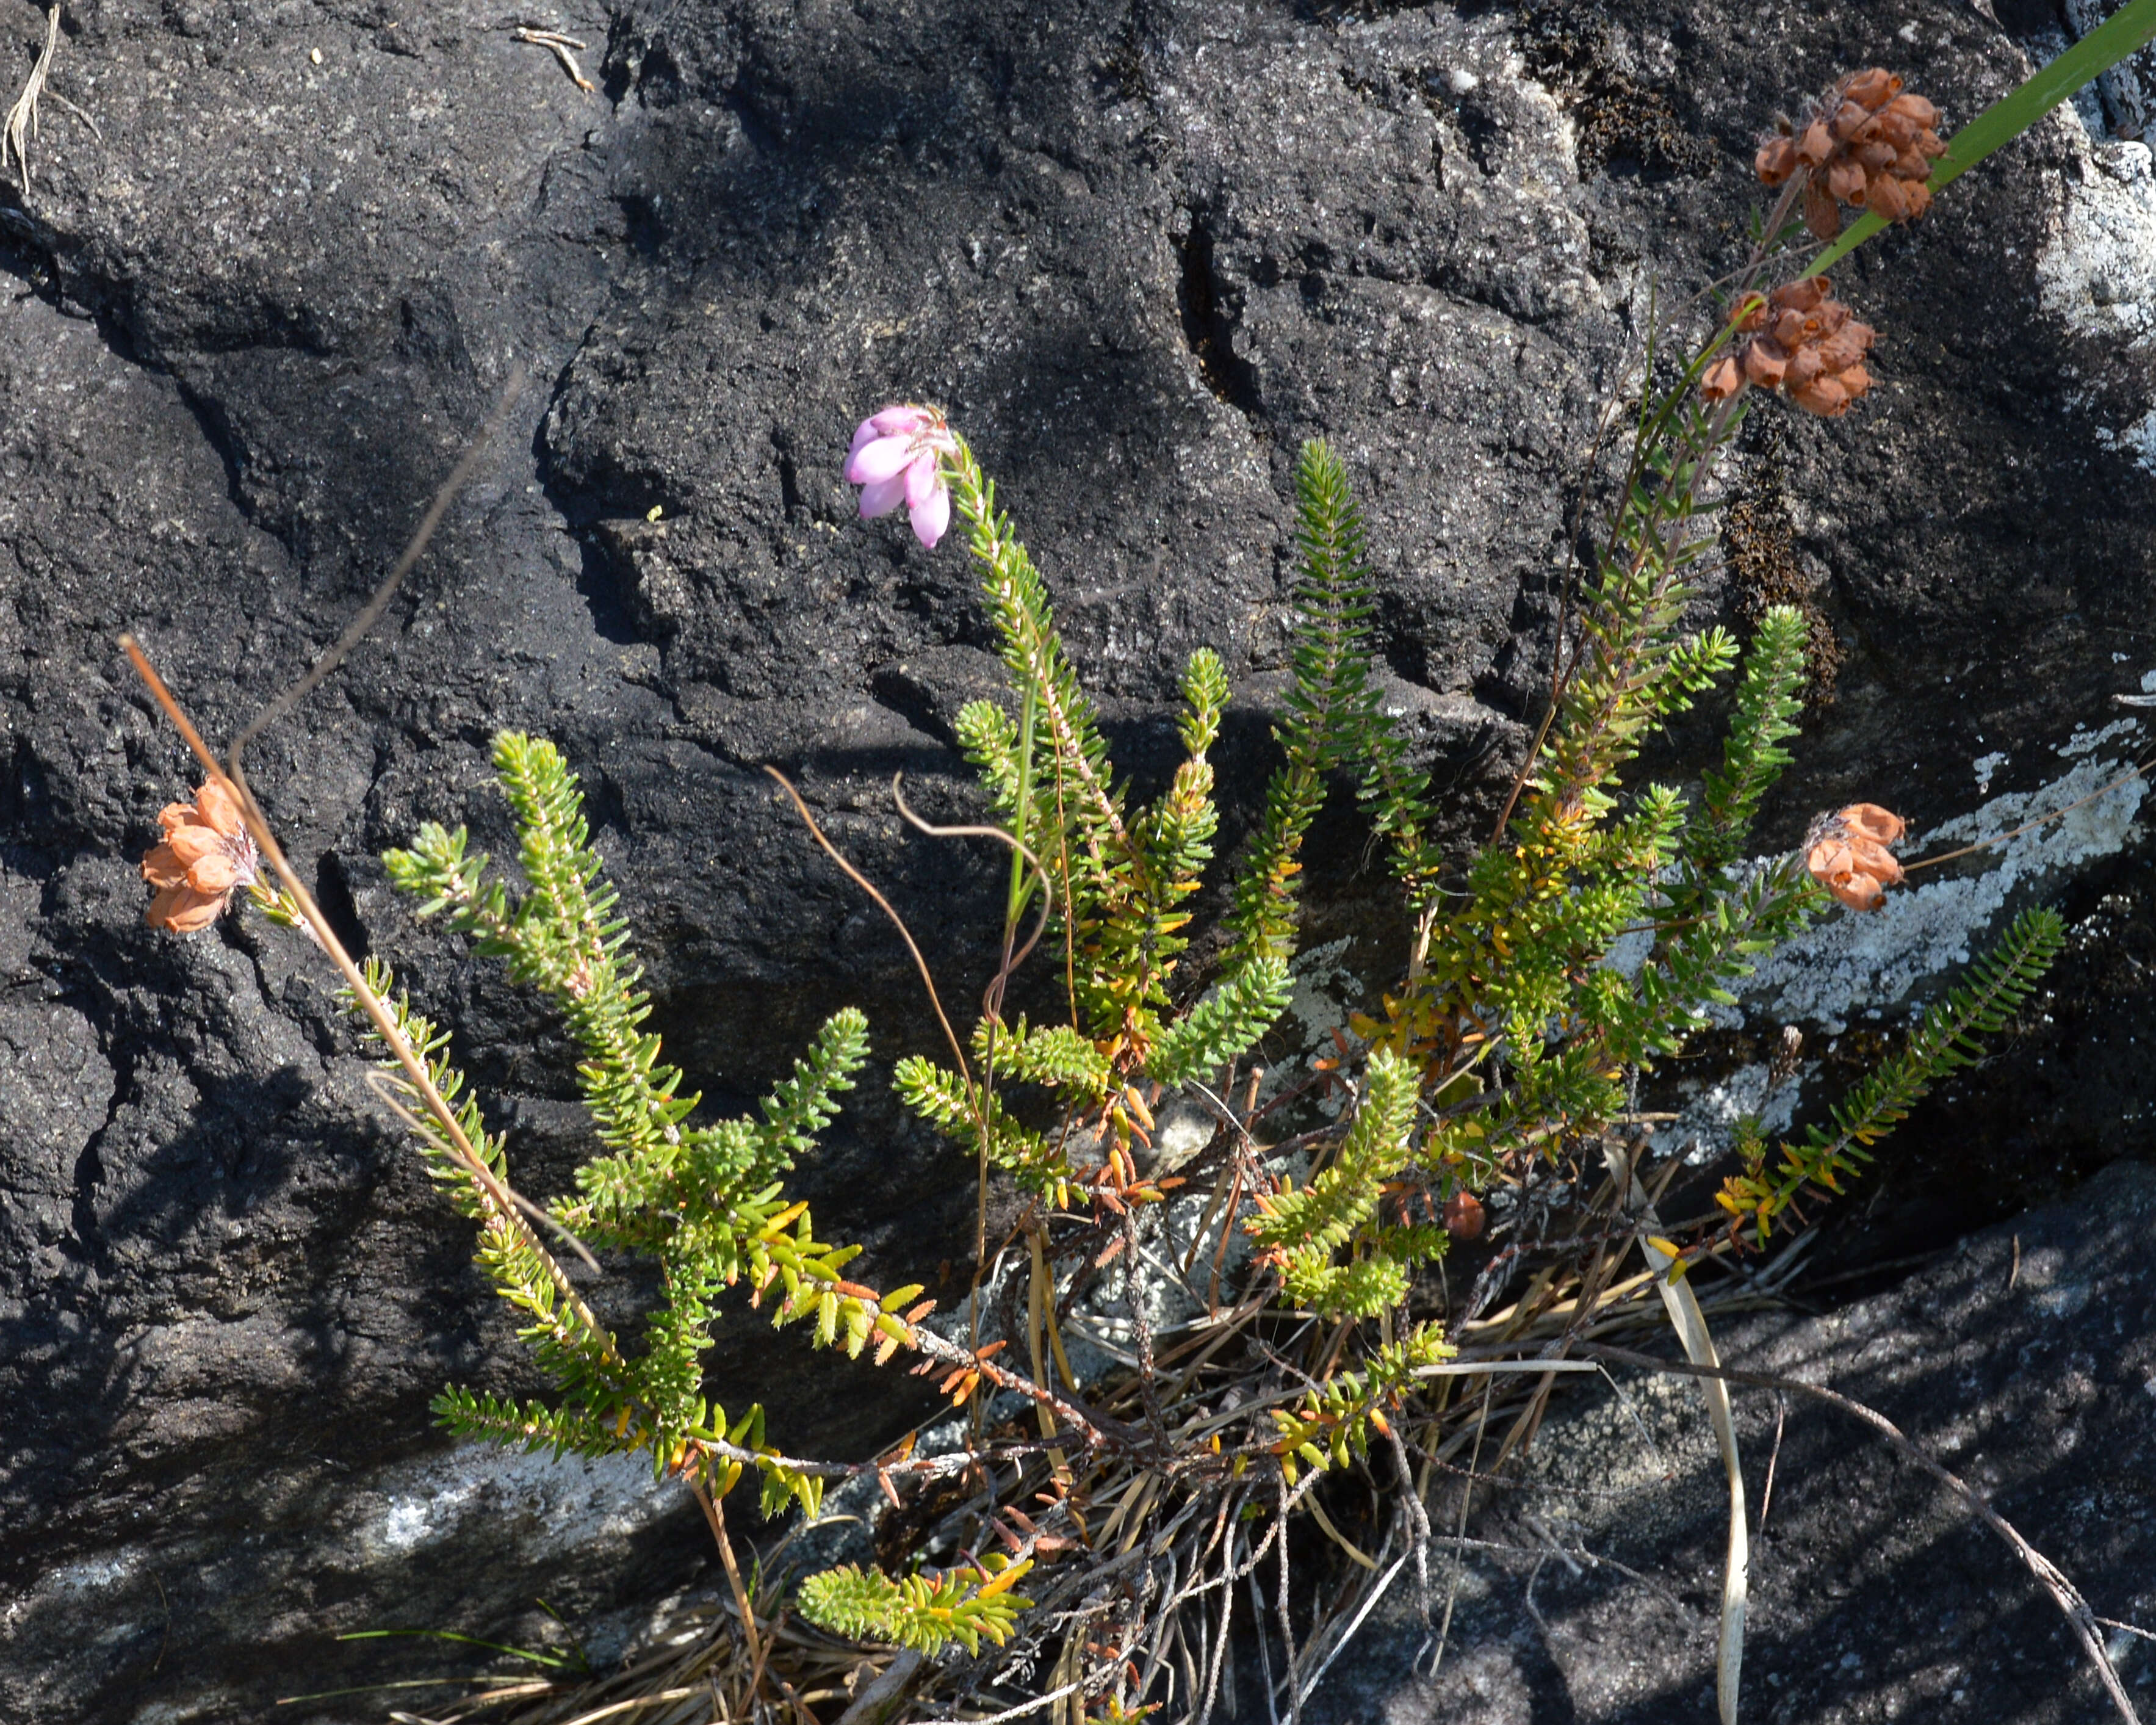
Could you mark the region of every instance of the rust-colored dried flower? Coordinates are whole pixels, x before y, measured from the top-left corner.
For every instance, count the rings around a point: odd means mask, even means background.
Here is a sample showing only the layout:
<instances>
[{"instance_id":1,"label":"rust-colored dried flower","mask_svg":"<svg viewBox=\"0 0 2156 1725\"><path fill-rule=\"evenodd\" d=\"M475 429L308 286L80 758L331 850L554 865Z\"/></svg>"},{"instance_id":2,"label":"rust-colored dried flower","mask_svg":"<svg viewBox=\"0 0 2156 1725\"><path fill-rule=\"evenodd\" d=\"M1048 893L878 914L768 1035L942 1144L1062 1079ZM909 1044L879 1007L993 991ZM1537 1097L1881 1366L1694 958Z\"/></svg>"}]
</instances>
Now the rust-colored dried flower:
<instances>
[{"instance_id":1,"label":"rust-colored dried flower","mask_svg":"<svg viewBox=\"0 0 2156 1725\"><path fill-rule=\"evenodd\" d=\"M1881 907L1887 887L1900 884L1904 875L1900 864L1887 847L1897 843L1906 831L1905 822L1878 805L1856 803L1816 821L1806 839L1806 865L1812 876L1841 903L1855 911L1871 911Z\"/></svg>"},{"instance_id":2,"label":"rust-colored dried flower","mask_svg":"<svg viewBox=\"0 0 2156 1725\"><path fill-rule=\"evenodd\" d=\"M1465 1242L1476 1239L1483 1233L1486 1219L1485 1208L1473 1194L1462 1192L1448 1198L1443 1208L1443 1218L1445 1228L1453 1239Z\"/></svg>"},{"instance_id":3,"label":"rust-colored dried flower","mask_svg":"<svg viewBox=\"0 0 2156 1725\"><path fill-rule=\"evenodd\" d=\"M141 865L143 880L159 889L146 915L150 926L187 934L208 927L228 906L234 891L256 884L259 855L246 830L234 798L221 783L212 781L198 788L193 803L167 804L159 816L165 839L145 856Z\"/></svg>"},{"instance_id":4,"label":"rust-colored dried flower","mask_svg":"<svg viewBox=\"0 0 2156 1725\"><path fill-rule=\"evenodd\" d=\"M1757 152L1754 167L1763 183L1779 187L1800 172L1806 175L1803 193L1804 224L1820 242L1831 241L1841 230L1840 204L1861 205L1890 223L1913 219L1928 209L1932 162L1944 153L1946 146L1937 134L1938 110L1925 98L1904 92L1901 78L1876 67L1844 78L1791 133L1770 139Z\"/></svg>"},{"instance_id":5,"label":"rust-colored dried flower","mask_svg":"<svg viewBox=\"0 0 2156 1725\"><path fill-rule=\"evenodd\" d=\"M1876 333L1868 326L1854 319L1845 303L1833 298L1829 280L1815 276L1785 285L1764 295L1751 295L1738 308L1732 321L1740 335L1727 353L1709 367L1702 382L1702 392L1710 402L1726 399L1747 382L1765 388L1779 388L1794 404L1817 415L1836 417L1869 388L1871 381L1862 361Z\"/></svg>"}]
</instances>

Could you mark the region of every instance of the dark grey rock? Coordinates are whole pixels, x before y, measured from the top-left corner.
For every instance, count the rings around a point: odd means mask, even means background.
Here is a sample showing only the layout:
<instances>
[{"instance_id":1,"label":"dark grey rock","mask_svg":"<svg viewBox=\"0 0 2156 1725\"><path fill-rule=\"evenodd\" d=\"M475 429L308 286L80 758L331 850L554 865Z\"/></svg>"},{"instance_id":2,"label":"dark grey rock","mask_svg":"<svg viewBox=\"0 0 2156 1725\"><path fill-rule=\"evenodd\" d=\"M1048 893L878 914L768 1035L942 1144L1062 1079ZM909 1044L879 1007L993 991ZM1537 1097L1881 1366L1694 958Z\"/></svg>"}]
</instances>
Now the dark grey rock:
<instances>
[{"instance_id":1,"label":"dark grey rock","mask_svg":"<svg viewBox=\"0 0 2156 1725\"><path fill-rule=\"evenodd\" d=\"M1716 1327L1726 1364L1818 1384L1876 1409L1971 1486L2066 1573L2101 1617L2148 1628L2156 1615L2156 1433L2146 1412L2156 1379L2156 1293L2147 1245L2156 1221L2156 1169L2115 1164L2065 1202L1974 1236L1897 1288L1823 1317L1766 1316ZM1431 1681L1435 1629L1419 1614L1409 1576L1377 1608L1304 1712L1312 1725L1378 1718L1395 1725L1513 1725L1559 1718L1599 1725L1711 1718L1727 1492L1702 1397L1692 1380L1616 1368L1622 1402L1599 1384L1561 1393L1524 1466L1478 1494L1467 1537L1501 1548L1465 1553L1447 1648ZM1768 1724L1887 1720L2099 1722L2117 1717L2059 1609L2011 1551L1943 1486L1845 1415L1800 1394L1788 1395L1769 1506L1759 1515L1779 1414L1774 1392L1732 1389L1753 1525L1742 1717ZM2110 1653L2131 1693L2145 1707L2156 1665L2146 1640L2107 1630ZM1459 1515L1457 1485L1439 1492L1433 1517L1449 1529ZM1432 1566L1438 1611L1452 1584L1442 1563Z\"/></svg>"},{"instance_id":2,"label":"dark grey rock","mask_svg":"<svg viewBox=\"0 0 2156 1725\"><path fill-rule=\"evenodd\" d=\"M598 840L638 922L670 1048L716 1106L740 1106L838 1004L870 1009L880 1061L931 1044L903 950L781 812L760 767L782 764L913 921L953 1002L985 980L998 859L902 837L886 789L899 769L932 817L978 807L947 746L956 707L995 680L963 560L853 519L839 454L855 418L894 395L944 400L1003 485L1141 784L1168 771L1168 691L1189 649L1219 647L1241 691L1223 768L1246 809L1265 778L1264 723L1285 660L1286 472L1300 437L1332 436L1371 506L1388 663L1463 838L1486 824L1543 686L1569 490L1658 280L1665 304L1727 267L1739 244L1749 141L1775 110L1850 64L1908 58L1958 120L2020 75L2022 54L1987 14L1933 0L1757 18L1661 0L1505 11L1160 3L573 4L547 19L590 40L588 95L498 13L455 0L406 15L373 0L86 0L69 6L53 83L104 135L48 104L26 193L0 193L0 1397L7 1404L0 1712L89 1720L264 1716L273 1696L448 1667L461 1655L327 1640L344 1628L437 1626L510 1640L550 1634L531 1599L604 1625L692 1575L699 1530L664 1499L445 1454L424 1407L441 1381L524 1382L456 1227L365 1098L357 1046L305 946L254 921L181 942L143 930L134 861L195 773L111 644L133 628L213 737L227 737L341 628L518 360L536 379L506 439L372 640L252 757L264 803L354 942L393 957L511 1126L522 1183L547 1194L581 1154L556 1026L393 900L376 857L434 817L507 848L485 750L504 725L555 736L586 778ZM2100 158L2051 129L1845 273L1882 340L1878 391L1845 423L1793 424L1747 481L1841 644L1842 670L1770 836L1857 791L1935 823L1969 804L1971 759L2010 747L2001 789L2041 784L2051 746L2138 676L2156 485L2116 436L2156 400L2130 319L2138 278L2042 270ZM2034 1125L2062 1174L2147 1141L2132 947L2091 936L2086 968L2012 1068L1974 1079L1958 1106ZM972 1176L869 1086L802 1189L875 1278L964 1272ZM789 1443L859 1452L912 1422L904 1379L816 1368L745 1312L721 1336L713 1389L732 1404L762 1394ZM1317 925L1382 973L1394 921L1347 820L1317 847ZM44 27L25 0L0 0L0 82L13 83ZM566 1566L540 1529L567 1500L613 1527ZM2138 885L2088 874L2077 913L2138 927Z\"/></svg>"}]
</instances>

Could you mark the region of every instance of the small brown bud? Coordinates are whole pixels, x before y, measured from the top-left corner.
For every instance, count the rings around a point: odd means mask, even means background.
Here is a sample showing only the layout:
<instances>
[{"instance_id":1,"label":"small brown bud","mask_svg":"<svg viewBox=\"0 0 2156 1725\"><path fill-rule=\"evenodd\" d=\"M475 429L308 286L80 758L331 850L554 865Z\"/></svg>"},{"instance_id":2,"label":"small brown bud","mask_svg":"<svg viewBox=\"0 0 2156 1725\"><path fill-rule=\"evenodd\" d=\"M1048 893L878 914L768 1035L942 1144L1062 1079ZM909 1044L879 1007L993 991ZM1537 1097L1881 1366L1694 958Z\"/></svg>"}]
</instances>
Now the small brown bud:
<instances>
[{"instance_id":1,"label":"small brown bud","mask_svg":"<svg viewBox=\"0 0 2156 1725\"><path fill-rule=\"evenodd\" d=\"M1763 388L1772 388L1780 386L1788 364L1788 357L1779 344L1770 340L1761 339L1745 344L1741 367L1748 381Z\"/></svg>"},{"instance_id":2,"label":"small brown bud","mask_svg":"<svg viewBox=\"0 0 2156 1725\"><path fill-rule=\"evenodd\" d=\"M1858 162L1842 157L1833 162L1826 170L1827 188L1838 201L1850 203L1860 202L1863 197L1866 179L1864 169Z\"/></svg>"},{"instance_id":3,"label":"small brown bud","mask_svg":"<svg viewBox=\"0 0 2156 1725\"><path fill-rule=\"evenodd\" d=\"M1847 806L1839 812L1838 819L1854 833L1877 845L1892 845L1901 841L1907 831L1906 821L1879 805L1861 803Z\"/></svg>"},{"instance_id":4,"label":"small brown bud","mask_svg":"<svg viewBox=\"0 0 2156 1725\"><path fill-rule=\"evenodd\" d=\"M1864 198L1865 207L1887 222L1902 220L1909 213L1909 198L1906 182L1882 173L1871 178Z\"/></svg>"},{"instance_id":5,"label":"small brown bud","mask_svg":"<svg viewBox=\"0 0 2156 1725\"><path fill-rule=\"evenodd\" d=\"M1914 120L1905 115L1890 111L1876 116L1866 128L1863 141L1883 141L1892 145L1898 150L1912 145L1921 130Z\"/></svg>"},{"instance_id":6,"label":"small brown bud","mask_svg":"<svg viewBox=\"0 0 2156 1725\"><path fill-rule=\"evenodd\" d=\"M1815 820L1806 842L1806 867L1815 879L1845 906L1857 911L1874 911L1882 905L1886 889L1902 881L1904 871L1887 847L1899 840L1906 830L1903 821L1877 805L1859 803Z\"/></svg>"},{"instance_id":7,"label":"small brown bud","mask_svg":"<svg viewBox=\"0 0 2156 1725\"><path fill-rule=\"evenodd\" d=\"M1768 187L1778 187L1785 182L1799 165L1794 145L1788 136L1777 136L1761 146L1755 157L1755 167L1758 178Z\"/></svg>"},{"instance_id":8,"label":"small brown bud","mask_svg":"<svg viewBox=\"0 0 2156 1725\"><path fill-rule=\"evenodd\" d=\"M1804 410L1822 417L1838 417L1846 410L1850 397L1835 377L1820 376L1802 382L1792 382L1787 392L1790 399Z\"/></svg>"},{"instance_id":9,"label":"small brown bud","mask_svg":"<svg viewBox=\"0 0 2156 1725\"><path fill-rule=\"evenodd\" d=\"M1796 390L1809 384L1823 373L1825 368L1820 352L1815 347L1801 346L1795 347L1789 360L1785 380L1794 396Z\"/></svg>"},{"instance_id":10,"label":"small brown bud","mask_svg":"<svg viewBox=\"0 0 2156 1725\"><path fill-rule=\"evenodd\" d=\"M1875 68L1851 75L1843 86L1845 99L1860 104L1867 110L1877 109L1892 100L1903 90L1903 80L1883 69Z\"/></svg>"},{"instance_id":11,"label":"small brown bud","mask_svg":"<svg viewBox=\"0 0 2156 1725\"><path fill-rule=\"evenodd\" d=\"M1865 343L1844 335L1819 344L1812 350L1819 360L1817 376L1837 376L1861 362Z\"/></svg>"},{"instance_id":12,"label":"small brown bud","mask_svg":"<svg viewBox=\"0 0 2156 1725\"><path fill-rule=\"evenodd\" d=\"M1775 290L1769 297L1769 303L1775 307L1810 313L1829 301L1831 291L1831 281L1825 276L1808 276Z\"/></svg>"},{"instance_id":13,"label":"small brown bud","mask_svg":"<svg viewBox=\"0 0 2156 1725\"><path fill-rule=\"evenodd\" d=\"M1807 229L1822 243L1831 241L1839 234L1841 224L1836 200L1830 189L1814 177L1806 186L1804 198L1804 219Z\"/></svg>"},{"instance_id":14,"label":"small brown bud","mask_svg":"<svg viewBox=\"0 0 2156 1725\"><path fill-rule=\"evenodd\" d=\"M1460 1192L1446 1199L1443 1211L1444 1222L1449 1234L1455 1240L1465 1241L1475 1240L1483 1233L1486 1220L1484 1206L1471 1194Z\"/></svg>"},{"instance_id":15,"label":"small brown bud","mask_svg":"<svg viewBox=\"0 0 2156 1725\"><path fill-rule=\"evenodd\" d=\"M1912 93L1897 95L1889 105L1888 112L1911 121L1918 129L1929 130L1935 128L1939 116L1935 105L1925 98Z\"/></svg>"}]
</instances>

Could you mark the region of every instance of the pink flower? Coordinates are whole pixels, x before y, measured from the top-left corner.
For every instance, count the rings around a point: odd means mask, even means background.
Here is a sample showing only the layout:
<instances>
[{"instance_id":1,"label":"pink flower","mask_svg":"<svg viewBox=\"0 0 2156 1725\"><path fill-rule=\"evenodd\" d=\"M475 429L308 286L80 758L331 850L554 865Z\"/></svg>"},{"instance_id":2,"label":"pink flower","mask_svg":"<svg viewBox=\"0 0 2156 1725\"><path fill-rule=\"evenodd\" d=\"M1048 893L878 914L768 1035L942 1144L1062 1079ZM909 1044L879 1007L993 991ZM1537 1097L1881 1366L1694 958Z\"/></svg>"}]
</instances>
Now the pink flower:
<instances>
[{"instance_id":1,"label":"pink flower","mask_svg":"<svg viewBox=\"0 0 2156 1725\"><path fill-rule=\"evenodd\" d=\"M887 407L861 423L855 433L844 474L847 482L863 486L859 509L863 520L880 517L905 502L915 534L925 548L933 549L948 527L951 511L949 494L942 469L942 457L957 453L957 443L940 412L917 405Z\"/></svg>"}]
</instances>

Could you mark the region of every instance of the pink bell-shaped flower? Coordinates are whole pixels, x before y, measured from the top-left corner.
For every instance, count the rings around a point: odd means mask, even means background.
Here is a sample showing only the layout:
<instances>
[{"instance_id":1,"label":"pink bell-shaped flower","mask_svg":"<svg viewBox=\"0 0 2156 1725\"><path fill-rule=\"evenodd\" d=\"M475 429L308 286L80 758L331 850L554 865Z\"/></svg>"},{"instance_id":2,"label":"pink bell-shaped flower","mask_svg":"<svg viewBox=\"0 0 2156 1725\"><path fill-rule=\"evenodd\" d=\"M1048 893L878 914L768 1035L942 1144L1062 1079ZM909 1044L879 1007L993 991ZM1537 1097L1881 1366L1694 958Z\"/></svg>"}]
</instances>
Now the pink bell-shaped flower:
<instances>
[{"instance_id":1,"label":"pink bell-shaped flower","mask_svg":"<svg viewBox=\"0 0 2156 1725\"><path fill-rule=\"evenodd\" d=\"M933 549L947 529L951 513L950 496L941 465L945 455L956 453L957 444L940 412L923 406L903 405L886 408L861 423L854 435L844 474L847 482L862 486L859 512L863 519L875 519L905 503L915 535L925 547Z\"/></svg>"}]
</instances>

